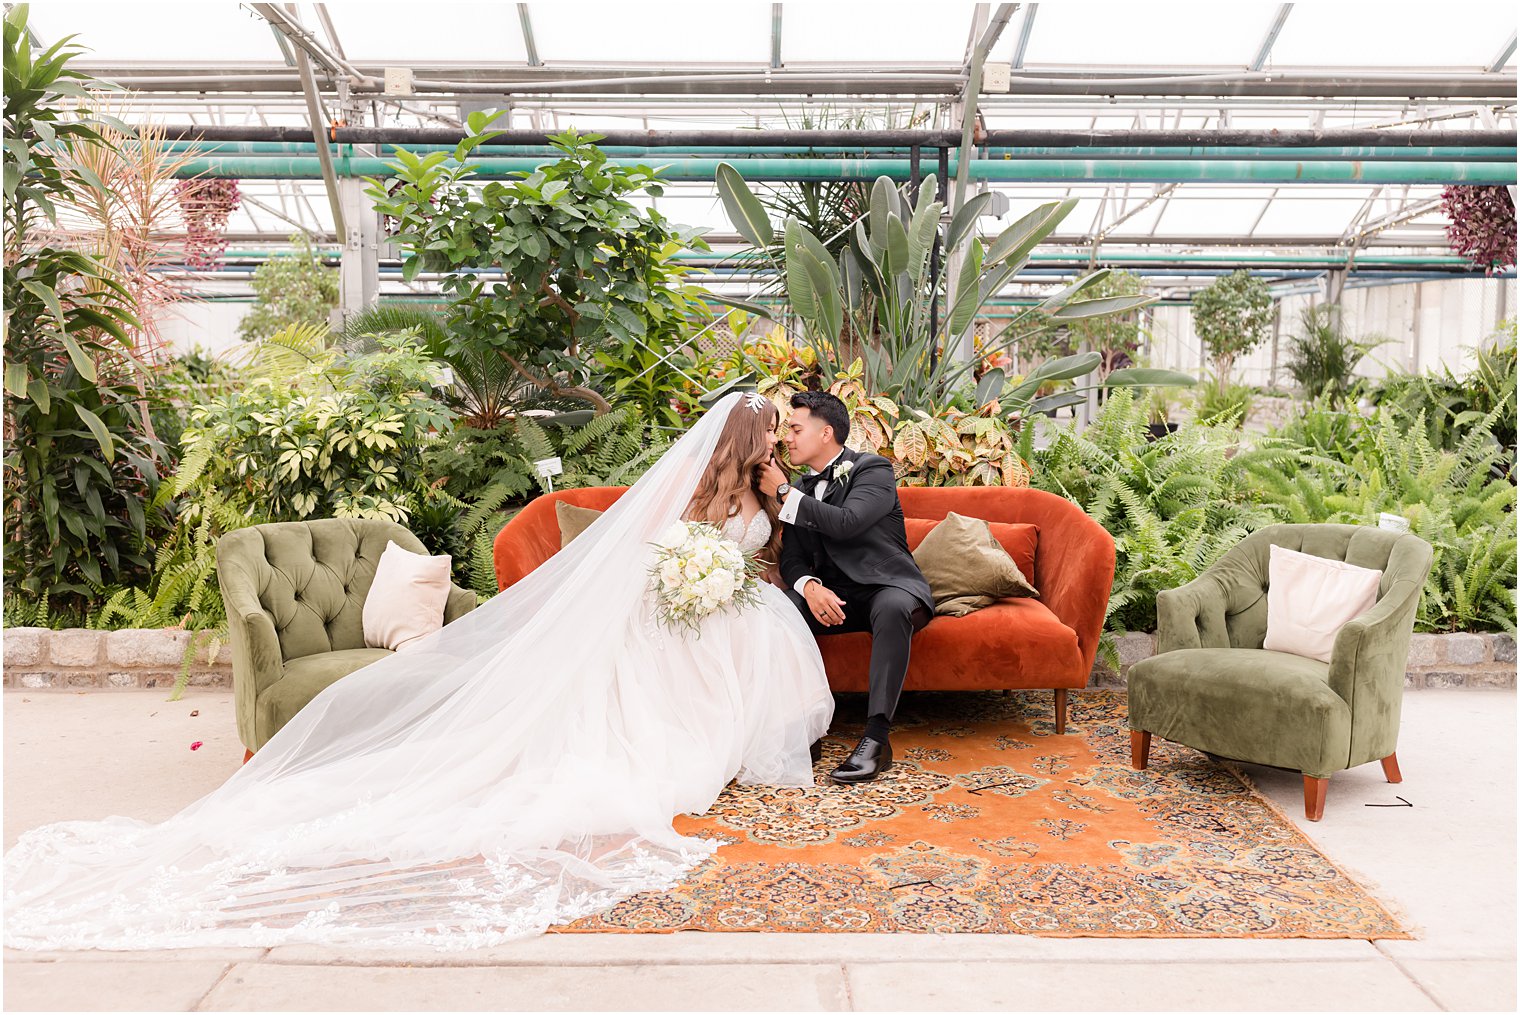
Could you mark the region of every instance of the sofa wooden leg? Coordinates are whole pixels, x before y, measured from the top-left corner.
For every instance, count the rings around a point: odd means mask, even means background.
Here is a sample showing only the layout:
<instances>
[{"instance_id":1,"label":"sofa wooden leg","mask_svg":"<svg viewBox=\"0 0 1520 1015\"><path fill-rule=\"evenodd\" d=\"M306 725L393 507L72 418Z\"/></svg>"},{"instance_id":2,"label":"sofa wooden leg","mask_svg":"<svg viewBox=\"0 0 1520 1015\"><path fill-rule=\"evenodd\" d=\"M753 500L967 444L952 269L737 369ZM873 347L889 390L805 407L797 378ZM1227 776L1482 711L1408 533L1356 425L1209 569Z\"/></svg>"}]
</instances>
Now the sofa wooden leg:
<instances>
[{"instance_id":1,"label":"sofa wooden leg","mask_svg":"<svg viewBox=\"0 0 1520 1015\"><path fill-rule=\"evenodd\" d=\"M1380 760L1387 782L1392 783L1398 783L1402 782L1402 778L1397 759L1395 754L1391 754Z\"/></svg>"},{"instance_id":2,"label":"sofa wooden leg","mask_svg":"<svg viewBox=\"0 0 1520 1015\"><path fill-rule=\"evenodd\" d=\"M1305 775L1303 779L1306 818L1312 821L1320 821L1323 815L1329 778L1316 778Z\"/></svg>"},{"instance_id":3,"label":"sofa wooden leg","mask_svg":"<svg viewBox=\"0 0 1520 1015\"><path fill-rule=\"evenodd\" d=\"M1067 688L1055 689L1055 733L1062 736L1066 730L1067 708Z\"/></svg>"},{"instance_id":4,"label":"sofa wooden leg","mask_svg":"<svg viewBox=\"0 0 1520 1015\"><path fill-rule=\"evenodd\" d=\"M1011 695L1011 690L1005 689L1000 692L1002 697L1007 697Z\"/></svg>"},{"instance_id":5,"label":"sofa wooden leg","mask_svg":"<svg viewBox=\"0 0 1520 1015\"><path fill-rule=\"evenodd\" d=\"M253 757L254 753L250 748L249 750L245 750L245 756L242 763L246 764Z\"/></svg>"},{"instance_id":6,"label":"sofa wooden leg","mask_svg":"<svg viewBox=\"0 0 1520 1015\"><path fill-rule=\"evenodd\" d=\"M1151 732L1131 729L1132 764L1134 769L1143 770L1147 768L1149 751L1151 742Z\"/></svg>"}]
</instances>

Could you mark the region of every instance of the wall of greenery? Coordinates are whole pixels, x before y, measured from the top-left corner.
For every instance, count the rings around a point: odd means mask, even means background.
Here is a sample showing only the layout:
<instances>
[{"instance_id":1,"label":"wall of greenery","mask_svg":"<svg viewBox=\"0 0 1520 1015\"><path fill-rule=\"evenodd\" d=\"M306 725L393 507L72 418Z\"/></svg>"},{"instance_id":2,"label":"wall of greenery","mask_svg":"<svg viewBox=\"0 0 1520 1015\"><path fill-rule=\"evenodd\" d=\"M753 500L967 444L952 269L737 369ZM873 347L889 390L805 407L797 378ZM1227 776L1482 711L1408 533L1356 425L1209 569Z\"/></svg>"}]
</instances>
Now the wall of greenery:
<instances>
[{"instance_id":1,"label":"wall of greenery","mask_svg":"<svg viewBox=\"0 0 1520 1015\"><path fill-rule=\"evenodd\" d=\"M688 281L676 255L703 242L632 199L661 189L654 169L609 165L590 134L556 138L560 159L514 180L474 181L463 157L494 134L489 117L473 116L455 155L397 153L392 178L371 181L371 195L405 253L404 273L441 272L444 296L437 303L380 303L331 332L332 273L306 254L272 264L260 280L265 296L236 357L138 357L137 291L86 251L56 244L45 226L76 189L97 186L84 162L60 158L55 141L110 146L104 119L62 109L83 91L67 45L32 54L20 6L5 17L7 92L5 263L6 624L222 627L213 548L220 535L247 524L328 516L386 517L409 525L433 551L452 554L460 582L492 594L491 538L518 508L550 488L533 463L561 457L557 488L633 483L725 385L752 387L784 407L795 390L830 389L848 403L856 444L891 457L903 485L1032 485L1072 499L1113 533L1120 553L1108 620L1109 631L1152 629L1155 593L1192 579L1249 531L1280 520L1375 523L1380 511L1401 514L1438 552L1419 622L1421 630L1514 629L1515 328L1485 342L1475 370L1347 385L1338 367L1365 345L1333 320L1307 320L1293 353L1306 400L1281 428L1243 431L1229 363L1265 333L1259 291L1235 277L1203 304L1218 383L1199 387L1204 407L1166 433L1148 393L1189 385L1193 378L1135 365L1147 296L1136 278L1100 270L1075 281L963 359L952 354L984 302L1071 209L1058 203L1034 210L987 244L974 236L975 204L943 224L931 181L912 200L888 182L839 194L830 208L803 217L809 194L755 196L732 174L718 181L735 223L774 264L792 315L749 306L716 318L709 295ZM721 359L696 339L721 322L745 339ZM1097 417L1083 429L1050 415L1099 392ZM953 275L927 269L936 240L955 255ZM813 233L847 215L843 237Z\"/></svg>"}]
</instances>

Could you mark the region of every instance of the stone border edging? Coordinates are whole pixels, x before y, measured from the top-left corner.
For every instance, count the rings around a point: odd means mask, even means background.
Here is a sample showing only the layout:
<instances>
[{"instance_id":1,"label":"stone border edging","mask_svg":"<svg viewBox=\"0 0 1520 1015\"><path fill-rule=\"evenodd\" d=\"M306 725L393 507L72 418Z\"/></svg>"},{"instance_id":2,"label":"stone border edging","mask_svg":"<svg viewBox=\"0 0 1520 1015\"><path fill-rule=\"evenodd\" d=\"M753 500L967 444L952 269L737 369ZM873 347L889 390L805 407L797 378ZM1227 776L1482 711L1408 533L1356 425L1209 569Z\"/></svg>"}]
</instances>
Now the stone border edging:
<instances>
[{"instance_id":1,"label":"stone border edging","mask_svg":"<svg viewBox=\"0 0 1520 1015\"><path fill-rule=\"evenodd\" d=\"M138 688L172 687L180 676L192 632L181 629L126 629L107 631L76 628L57 630L24 627L3 629L4 686L27 688ZM211 659L209 637L202 634L189 669L189 686L231 687L231 650L224 640Z\"/></svg>"},{"instance_id":2,"label":"stone border edging","mask_svg":"<svg viewBox=\"0 0 1520 1015\"><path fill-rule=\"evenodd\" d=\"M23 688L171 688L179 677L191 633L182 629L58 630L25 627L4 629L4 686ZM1412 637L1406 674L1406 688L1516 688L1516 646L1514 636L1500 633L1452 633L1448 634L1416 634ZM1128 666L1154 654L1155 635L1131 632L1116 638L1121 666L1117 672L1098 662L1088 684L1097 687L1123 687ZM190 687L231 687L231 650L224 640L210 659L210 645L199 646L189 668Z\"/></svg>"}]
</instances>

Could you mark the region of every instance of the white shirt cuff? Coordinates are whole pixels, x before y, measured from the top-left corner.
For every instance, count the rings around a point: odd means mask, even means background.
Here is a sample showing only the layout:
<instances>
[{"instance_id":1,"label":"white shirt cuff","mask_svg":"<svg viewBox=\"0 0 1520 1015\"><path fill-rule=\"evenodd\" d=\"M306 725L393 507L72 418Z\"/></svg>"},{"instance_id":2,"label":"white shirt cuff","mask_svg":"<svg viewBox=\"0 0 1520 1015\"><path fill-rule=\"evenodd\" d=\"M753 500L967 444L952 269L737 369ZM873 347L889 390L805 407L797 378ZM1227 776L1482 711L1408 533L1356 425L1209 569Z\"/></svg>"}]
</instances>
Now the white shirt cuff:
<instances>
[{"instance_id":1,"label":"white shirt cuff","mask_svg":"<svg viewBox=\"0 0 1520 1015\"><path fill-rule=\"evenodd\" d=\"M808 582L819 580L815 576L805 575L796 582L793 587L796 592L800 595L805 595L805 588Z\"/></svg>"},{"instance_id":2,"label":"white shirt cuff","mask_svg":"<svg viewBox=\"0 0 1520 1015\"><path fill-rule=\"evenodd\" d=\"M798 506L804 495L800 490L794 487L788 494L778 513L779 521L789 524L794 523L798 510Z\"/></svg>"}]
</instances>

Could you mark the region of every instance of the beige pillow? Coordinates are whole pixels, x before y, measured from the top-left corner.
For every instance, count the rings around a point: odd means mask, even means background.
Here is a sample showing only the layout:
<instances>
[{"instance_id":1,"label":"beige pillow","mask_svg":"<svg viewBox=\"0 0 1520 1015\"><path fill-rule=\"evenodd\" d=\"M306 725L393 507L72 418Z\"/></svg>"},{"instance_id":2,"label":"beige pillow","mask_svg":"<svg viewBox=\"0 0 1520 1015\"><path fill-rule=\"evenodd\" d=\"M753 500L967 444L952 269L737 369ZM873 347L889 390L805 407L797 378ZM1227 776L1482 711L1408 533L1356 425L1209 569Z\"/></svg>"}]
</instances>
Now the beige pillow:
<instances>
[{"instance_id":1,"label":"beige pillow","mask_svg":"<svg viewBox=\"0 0 1520 1015\"><path fill-rule=\"evenodd\" d=\"M993 535L987 521L951 512L925 536L913 553L915 561L929 583L935 600L937 615L963 616L1008 597L1037 597L1038 593L1025 577L1013 559Z\"/></svg>"},{"instance_id":2,"label":"beige pillow","mask_svg":"<svg viewBox=\"0 0 1520 1015\"><path fill-rule=\"evenodd\" d=\"M599 518L602 512L598 510L576 506L560 500L555 502L556 513L561 535L561 550Z\"/></svg>"},{"instance_id":3,"label":"beige pillow","mask_svg":"<svg viewBox=\"0 0 1520 1015\"><path fill-rule=\"evenodd\" d=\"M1263 649L1289 653L1328 662L1337 632L1345 623L1367 611L1375 604L1382 572L1273 545L1270 549L1269 580L1267 595L1267 627Z\"/></svg>"},{"instance_id":4,"label":"beige pillow","mask_svg":"<svg viewBox=\"0 0 1520 1015\"><path fill-rule=\"evenodd\" d=\"M447 555L432 556L410 552L391 541L383 552L363 608L362 623L365 642L368 647L401 650L443 627L445 607L451 586L451 558Z\"/></svg>"}]
</instances>

